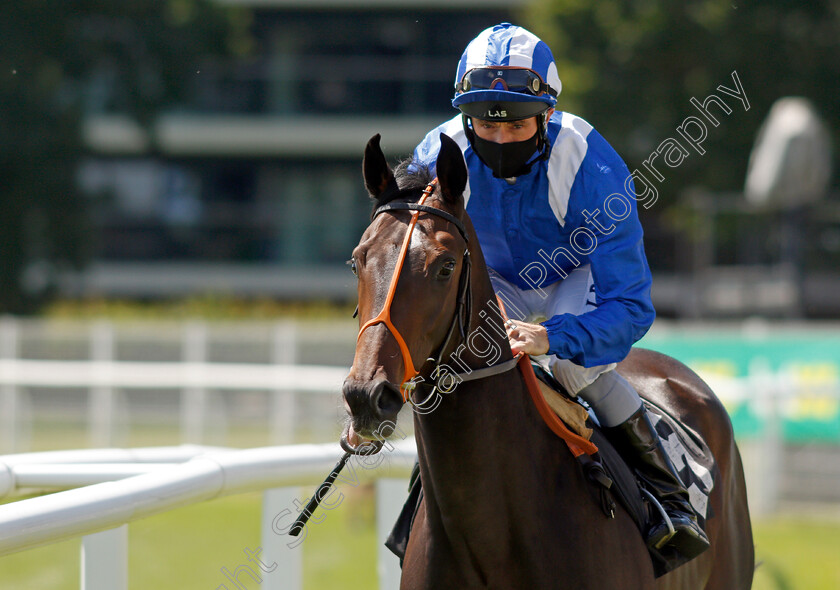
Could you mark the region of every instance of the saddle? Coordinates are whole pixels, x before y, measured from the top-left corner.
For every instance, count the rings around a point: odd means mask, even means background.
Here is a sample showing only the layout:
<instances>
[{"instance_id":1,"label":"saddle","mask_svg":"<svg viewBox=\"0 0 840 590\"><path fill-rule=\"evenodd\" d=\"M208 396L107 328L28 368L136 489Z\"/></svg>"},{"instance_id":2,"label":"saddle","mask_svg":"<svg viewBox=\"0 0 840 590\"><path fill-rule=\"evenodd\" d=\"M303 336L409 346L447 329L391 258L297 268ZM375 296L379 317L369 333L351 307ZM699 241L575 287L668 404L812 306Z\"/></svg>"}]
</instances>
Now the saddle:
<instances>
[{"instance_id":1,"label":"saddle","mask_svg":"<svg viewBox=\"0 0 840 590\"><path fill-rule=\"evenodd\" d=\"M578 398L572 398L550 373L534 361L533 368L546 402L573 431L588 439L598 447L598 452L590 457L578 457L586 476L599 489L602 508L607 516L613 517L615 506L613 498L622 504L635 523L643 537L650 526L667 517L659 502L650 491L645 488L602 430L593 412ZM652 422L689 493L690 502L697 516L700 527L704 529L710 510L708 499L714 485L715 462L710 449L699 435L675 419L664 409L648 400L643 400ZM649 547L655 573L658 578L689 560L667 547L659 551Z\"/></svg>"}]
</instances>

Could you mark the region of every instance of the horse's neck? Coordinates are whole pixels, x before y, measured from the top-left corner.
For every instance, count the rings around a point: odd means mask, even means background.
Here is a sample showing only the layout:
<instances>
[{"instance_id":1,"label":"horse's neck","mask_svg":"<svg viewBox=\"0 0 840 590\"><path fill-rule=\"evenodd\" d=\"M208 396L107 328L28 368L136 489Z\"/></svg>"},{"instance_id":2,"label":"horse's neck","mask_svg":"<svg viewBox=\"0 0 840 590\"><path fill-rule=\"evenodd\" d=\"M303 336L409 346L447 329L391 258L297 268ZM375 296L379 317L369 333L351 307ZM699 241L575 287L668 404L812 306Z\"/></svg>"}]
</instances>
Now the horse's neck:
<instances>
[{"instance_id":1,"label":"horse's neck","mask_svg":"<svg viewBox=\"0 0 840 590\"><path fill-rule=\"evenodd\" d=\"M557 476L563 471L574 473L574 461L569 453L563 453L559 441L543 423L530 398L520 370L514 367L498 375L460 383L428 414L415 413L415 427L425 500L426 519L436 553L432 560L447 562L455 568L471 567L483 571L490 571L515 552L516 547L528 546L533 539L552 536L559 516L538 500L538 496L561 497L561 487L572 485L578 478ZM472 284L473 292L469 333L456 349L463 351L458 357L463 365L473 370L513 358L495 304L495 296L486 273L482 273L483 261L478 258ZM540 565L520 564L527 571L537 571ZM487 352L495 347L501 352L498 356Z\"/></svg>"},{"instance_id":2,"label":"horse's neck","mask_svg":"<svg viewBox=\"0 0 840 590\"><path fill-rule=\"evenodd\" d=\"M439 405L430 413L416 416L415 421L421 453L424 457L426 476L441 481L434 488L445 496L448 490L483 490L511 487L509 494L519 494L530 483L524 480L540 476L524 466L553 453L557 442L541 423L541 419L528 394L524 379L518 367L514 366L509 370L494 376L460 383L450 392L443 395ZM488 305L474 310L474 318L484 311L483 324L472 325L459 360L472 370L504 362L512 356L501 322L492 318ZM439 498L442 506L461 497L456 495ZM473 510L476 506L458 506L458 510ZM501 350L501 354L485 353L490 348Z\"/></svg>"},{"instance_id":3,"label":"horse's neck","mask_svg":"<svg viewBox=\"0 0 840 590\"><path fill-rule=\"evenodd\" d=\"M430 559L450 564L460 570L489 572L515 552L517 547L527 546L533 539L546 537L556 527L549 524L551 511L545 508L545 497L558 497L556 486L561 468L559 463L571 457L563 457L549 430L539 423L540 418L532 406L518 367L497 377L463 383L443 400L435 411L426 415L415 415L415 425L425 502L426 520L434 542L435 554ZM529 564L528 569L538 568L538 564Z\"/></svg>"},{"instance_id":4,"label":"horse's neck","mask_svg":"<svg viewBox=\"0 0 840 590\"><path fill-rule=\"evenodd\" d=\"M416 423L430 457L439 449L436 465L454 464L457 471L468 459L479 464L491 458L499 465L513 455L506 447L525 444L540 445L545 438L536 434L539 419L527 393L525 381L516 365L506 371L489 377L458 383L443 395L439 406L428 415L418 416ZM471 314L463 341L453 346L454 352L445 357L450 370L465 377L477 370L511 361L513 357L489 279L480 260L478 266L479 272L473 276ZM471 480L478 483L474 473ZM486 477L492 474L482 472Z\"/></svg>"}]
</instances>

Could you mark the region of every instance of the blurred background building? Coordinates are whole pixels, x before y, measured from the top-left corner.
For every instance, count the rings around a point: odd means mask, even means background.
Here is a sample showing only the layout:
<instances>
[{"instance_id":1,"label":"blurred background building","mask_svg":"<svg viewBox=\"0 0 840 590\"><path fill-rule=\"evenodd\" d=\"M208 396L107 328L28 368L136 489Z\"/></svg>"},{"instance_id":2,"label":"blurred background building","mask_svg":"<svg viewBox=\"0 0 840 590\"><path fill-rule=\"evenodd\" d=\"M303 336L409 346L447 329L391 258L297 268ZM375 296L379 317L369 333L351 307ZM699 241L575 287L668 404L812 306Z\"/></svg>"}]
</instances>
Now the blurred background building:
<instances>
[{"instance_id":1,"label":"blurred background building","mask_svg":"<svg viewBox=\"0 0 840 590\"><path fill-rule=\"evenodd\" d=\"M223 4L245 5L250 12L253 49L245 56L216 58L199 63L182 104L156 113L149 129L142 128L124 112L113 72L104 71L96 80L82 131L88 154L78 175L86 196L95 198L93 232L99 237L90 265L66 282L68 293L129 297L164 297L215 291L232 295L345 301L355 296L355 287L344 264L368 221L368 205L360 174L362 147L377 132L391 157L406 157L426 131L454 113L447 101L452 92L453 74L465 37L493 23L509 19L515 2L457 0L453 2L315 2L288 0L219 0Z\"/></svg>"},{"instance_id":2,"label":"blurred background building","mask_svg":"<svg viewBox=\"0 0 840 590\"><path fill-rule=\"evenodd\" d=\"M12 49L4 59L7 132L16 127L42 142L24 150L25 136L3 142L9 179L30 172L5 190L6 255L4 310L31 312L50 299L102 297L156 299L215 293L239 297L352 301L354 284L343 265L367 222L368 208L359 173L363 144L379 132L391 158L406 157L426 131L455 113L450 104L455 63L468 40L488 25L510 19L528 26L552 45L564 84L560 107L585 117L614 145L632 170L641 170L665 139L674 138L687 118L700 116L695 104L716 93L733 109L728 114L711 104L719 125L707 124L701 154L691 149L682 160L655 178L656 203L641 212L654 279L654 300L661 318L836 317L840 314L840 200L831 192L838 128L838 17L827 6L772 2L749 7L711 0L673 10L661 2L632 8L611 0L592 6L560 1L388 0L139 0L129 3L49 3L4 9ZM787 96L801 96L808 120L801 129L785 132L766 122L773 104ZM746 103L718 91L719 86L734 88L733 71L742 85ZM16 106L25 87L31 102ZM746 177L752 150L756 165Z\"/></svg>"}]
</instances>

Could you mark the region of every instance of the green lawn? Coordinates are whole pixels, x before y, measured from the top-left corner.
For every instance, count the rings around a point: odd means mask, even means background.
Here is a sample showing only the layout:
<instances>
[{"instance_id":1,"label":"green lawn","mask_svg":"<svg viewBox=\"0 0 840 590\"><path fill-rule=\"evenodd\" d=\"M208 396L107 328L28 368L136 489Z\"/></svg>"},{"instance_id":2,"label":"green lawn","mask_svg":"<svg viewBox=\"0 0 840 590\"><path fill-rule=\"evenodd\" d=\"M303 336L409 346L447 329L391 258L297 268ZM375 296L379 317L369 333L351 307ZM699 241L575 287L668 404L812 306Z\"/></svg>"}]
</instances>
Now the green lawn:
<instances>
[{"instance_id":1,"label":"green lawn","mask_svg":"<svg viewBox=\"0 0 840 590\"><path fill-rule=\"evenodd\" d=\"M837 520L820 522L811 517L781 516L754 523L754 539L759 566L753 586L753 590L840 590L840 524Z\"/></svg>"},{"instance_id":2,"label":"green lawn","mask_svg":"<svg viewBox=\"0 0 840 590\"><path fill-rule=\"evenodd\" d=\"M261 495L255 493L229 497L188 507L135 522L129 526L130 567L130 588L137 590L146 588L215 590L226 581L220 571L223 566L232 569L244 561L243 548L255 548L260 544L259 517ZM341 488L347 499L322 522L310 526L308 537L303 545L306 589L313 590L336 587L345 590L370 590L377 585L372 486L345 487ZM840 586L840 523L781 516L755 523L755 538L759 560L764 562L756 574L755 590L837 590ZM0 558L0 587L24 590L77 590L79 586L79 540L74 540ZM277 576L283 573L276 571L265 575Z\"/></svg>"}]
</instances>

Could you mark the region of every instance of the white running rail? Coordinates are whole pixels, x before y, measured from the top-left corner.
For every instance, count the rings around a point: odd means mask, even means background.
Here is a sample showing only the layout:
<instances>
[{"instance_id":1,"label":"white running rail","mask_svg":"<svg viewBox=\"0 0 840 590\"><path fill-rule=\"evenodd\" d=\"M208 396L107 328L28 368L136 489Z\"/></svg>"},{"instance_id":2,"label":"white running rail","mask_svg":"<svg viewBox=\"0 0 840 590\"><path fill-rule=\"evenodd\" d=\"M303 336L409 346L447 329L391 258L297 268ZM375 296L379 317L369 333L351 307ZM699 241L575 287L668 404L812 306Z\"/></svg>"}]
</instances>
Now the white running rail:
<instances>
[{"instance_id":1,"label":"white running rail","mask_svg":"<svg viewBox=\"0 0 840 590\"><path fill-rule=\"evenodd\" d=\"M344 367L313 365L282 365L247 363L144 362L110 361L56 361L13 359L0 359L0 385L45 387L65 389L71 387L109 387L131 389L148 389L163 388L182 389L192 387L212 389L253 390L291 389L302 391L331 391L337 394L349 369Z\"/></svg>"},{"instance_id":2,"label":"white running rail","mask_svg":"<svg viewBox=\"0 0 840 590\"><path fill-rule=\"evenodd\" d=\"M127 522L195 503L237 493L264 490L261 548L260 566L267 563L278 566L260 571L256 566L241 565L234 569L220 568L220 579L240 588L238 579L260 581L262 589L302 589L301 553L293 537L284 534L298 513L295 502L301 499L299 486L319 484L342 454L340 447L334 443L317 445L298 445L238 450L191 446L158 449L65 451L0 456L0 496L31 487L48 488L81 487L48 495L0 505L0 556L83 535L81 590L127 590ZM351 459L341 476L350 486L371 478L377 479L377 534L380 544L406 496L405 481L417 454L413 438L387 445L377 457ZM381 546L379 552L380 589L395 589L399 576L398 561Z\"/></svg>"},{"instance_id":3,"label":"white running rail","mask_svg":"<svg viewBox=\"0 0 840 590\"><path fill-rule=\"evenodd\" d=\"M273 443L292 443L295 414L295 392L315 393L338 396L349 368L334 366L243 363L171 362L136 362L103 360L61 361L0 358L0 444L7 452L15 449L16 437L28 387L61 389L74 388L88 388L88 432L93 446L110 446L114 441L116 407L119 399L115 392L122 390L174 389L181 391L181 431L184 442L201 442L206 428L210 391L268 391L273 397L270 419Z\"/></svg>"}]
</instances>

